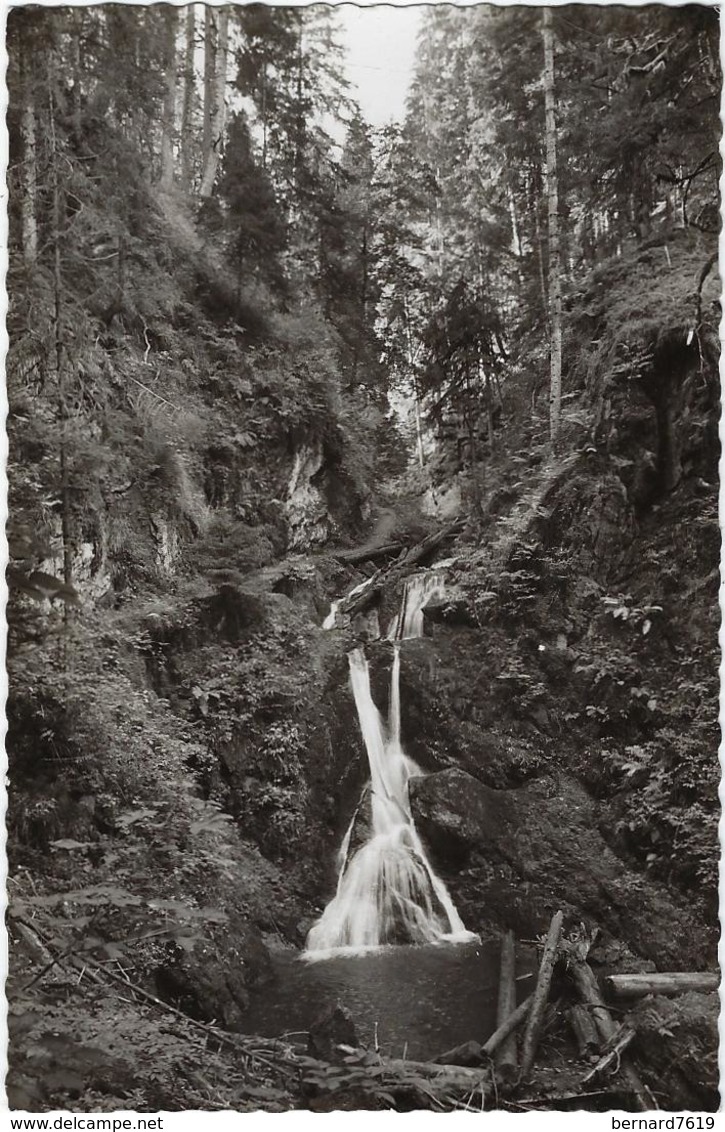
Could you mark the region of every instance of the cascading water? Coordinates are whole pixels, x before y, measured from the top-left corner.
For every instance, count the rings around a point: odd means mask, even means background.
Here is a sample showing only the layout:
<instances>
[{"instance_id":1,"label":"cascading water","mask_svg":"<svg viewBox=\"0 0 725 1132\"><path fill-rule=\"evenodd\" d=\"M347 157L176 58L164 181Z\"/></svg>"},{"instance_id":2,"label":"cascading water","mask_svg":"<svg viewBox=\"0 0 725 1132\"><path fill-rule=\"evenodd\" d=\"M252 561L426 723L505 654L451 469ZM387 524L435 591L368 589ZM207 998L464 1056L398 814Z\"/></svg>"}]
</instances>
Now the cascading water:
<instances>
[{"instance_id":1,"label":"cascading water","mask_svg":"<svg viewBox=\"0 0 725 1132\"><path fill-rule=\"evenodd\" d=\"M370 767L371 832L367 841L351 857L349 852L356 817L352 818L338 856L339 868L336 894L308 935L305 957L315 959L346 951L358 951L392 943L426 943L477 938L467 932L443 882L436 875L427 858L412 817L408 795L408 780L423 773L402 750L400 726L400 647L395 642L391 680L389 718L386 724L372 699L368 662L359 648L349 654L351 685ZM440 575L413 579L406 587L400 613L391 631L397 640L422 635L422 608L433 593L443 590Z\"/></svg>"},{"instance_id":2,"label":"cascading water","mask_svg":"<svg viewBox=\"0 0 725 1132\"><path fill-rule=\"evenodd\" d=\"M337 625L338 611L341 601L337 600L332 602L330 611L323 623L322 628L326 630L334 629ZM366 578L363 582L351 590L347 596L349 598L361 593L371 584L372 579Z\"/></svg>"},{"instance_id":3,"label":"cascading water","mask_svg":"<svg viewBox=\"0 0 725 1132\"><path fill-rule=\"evenodd\" d=\"M405 584L400 610L391 623L388 633L388 640L400 640L423 637L423 628L424 608L431 599L443 595L445 588L444 575L434 572L417 575L407 580Z\"/></svg>"}]
</instances>

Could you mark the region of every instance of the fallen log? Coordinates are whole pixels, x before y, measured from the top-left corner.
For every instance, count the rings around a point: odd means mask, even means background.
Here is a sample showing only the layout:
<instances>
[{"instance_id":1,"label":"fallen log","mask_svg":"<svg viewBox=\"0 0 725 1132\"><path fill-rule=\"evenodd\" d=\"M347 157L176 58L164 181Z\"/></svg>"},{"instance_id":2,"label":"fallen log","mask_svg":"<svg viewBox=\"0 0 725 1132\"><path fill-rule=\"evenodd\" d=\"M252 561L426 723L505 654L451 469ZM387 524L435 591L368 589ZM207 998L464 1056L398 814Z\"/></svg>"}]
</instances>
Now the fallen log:
<instances>
[{"instance_id":1,"label":"fallen log","mask_svg":"<svg viewBox=\"0 0 725 1132\"><path fill-rule=\"evenodd\" d=\"M543 1026L544 1018L554 967L556 961L563 920L563 912L558 911L552 919L547 936L532 1004L523 1038L521 1069L522 1076L526 1077L530 1073Z\"/></svg>"},{"instance_id":2,"label":"fallen log","mask_svg":"<svg viewBox=\"0 0 725 1132\"><path fill-rule=\"evenodd\" d=\"M385 587L392 586L415 566L420 564L440 545L462 528L464 520L456 520L443 529L428 536L416 545L405 550L389 565L378 569L364 587L357 588L337 602L337 610L339 614L354 616L362 611L376 599Z\"/></svg>"},{"instance_id":3,"label":"fallen log","mask_svg":"<svg viewBox=\"0 0 725 1132\"><path fill-rule=\"evenodd\" d=\"M615 1073L621 1068L621 1056L633 1041L637 1032L629 1026L622 1026L607 1044L602 1056L586 1075L582 1079L580 1083L582 1088L614 1067Z\"/></svg>"},{"instance_id":4,"label":"fallen log","mask_svg":"<svg viewBox=\"0 0 725 1132\"><path fill-rule=\"evenodd\" d=\"M583 1005L590 1009L600 1036L605 1043L613 1040L617 1032L617 1027L603 1002L595 976L586 960L574 955L570 955L568 969ZM652 1093L643 1083L634 1067L625 1059L621 1066L622 1077L633 1097L639 1111L650 1111L658 1108Z\"/></svg>"},{"instance_id":5,"label":"fallen log","mask_svg":"<svg viewBox=\"0 0 725 1132\"><path fill-rule=\"evenodd\" d=\"M417 554L422 548L424 557L429 550L434 549L452 535L465 524L459 519L441 530L430 535L411 546L405 540L401 539L386 543L370 544L332 552L332 556L339 561L351 564L362 562L405 552L406 558L408 554Z\"/></svg>"},{"instance_id":6,"label":"fallen log","mask_svg":"<svg viewBox=\"0 0 725 1132\"><path fill-rule=\"evenodd\" d=\"M514 1011L516 1007L515 958L515 945L513 931L508 931L502 940L500 963L499 989L497 1007L497 1028L501 1026ZM517 1055L515 1034L512 1032L501 1044L495 1058L497 1073L504 1080L512 1080L517 1074Z\"/></svg>"},{"instance_id":7,"label":"fallen log","mask_svg":"<svg viewBox=\"0 0 725 1132\"><path fill-rule=\"evenodd\" d=\"M518 1027L526 1018L533 1004L533 994L525 999L505 1020L482 1046L482 1055L491 1057L501 1045Z\"/></svg>"},{"instance_id":8,"label":"fallen log","mask_svg":"<svg viewBox=\"0 0 725 1132\"><path fill-rule=\"evenodd\" d=\"M333 557L342 562L353 564L374 560L392 554L399 554L406 544L401 541L391 543L361 547L334 552Z\"/></svg>"},{"instance_id":9,"label":"fallen log","mask_svg":"<svg viewBox=\"0 0 725 1132\"><path fill-rule=\"evenodd\" d=\"M694 991L710 992L718 989L720 982L720 974L716 972L659 972L607 976L604 981L606 988L617 998L631 997L636 998L651 994L674 995Z\"/></svg>"},{"instance_id":10,"label":"fallen log","mask_svg":"<svg viewBox=\"0 0 725 1132\"><path fill-rule=\"evenodd\" d=\"M395 564L410 566L422 563L430 553L464 527L465 521L461 519L457 519L441 530L430 535L400 555Z\"/></svg>"},{"instance_id":11,"label":"fallen log","mask_svg":"<svg viewBox=\"0 0 725 1132\"><path fill-rule=\"evenodd\" d=\"M490 1072L487 1067L475 1068L443 1064L436 1062L421 1062L399 1059L391 1059L385 1058L380 1061L380 1068L393 1076L415 1074L437 1083L453 1088L464 1087L471 1089L482 1087L490 1082Z\"/></svg>"},{"instance_id":12,"label":"fallen log","mask_svg":"<svg viewBox=\"0 0 725 1132\"><path fill-rule=\"evenodd\" d=\"M567 1018L576 1040L579 1053L581 1057L591 1057L599 1048L599 1041L595 1024L588 1009L580 1004L574 1004L567 1013Z\"/></svg>"},{"instance_id":13,"label":"fallen log","mask_svg":"<svg viewBox=\"0 0 725 1132\"><path fill-rule=\"evenodd\" d=\"M454 1065L468 1067L476 1067L484 1061L481 1044L474 1040L470 1040L447 1051L435 1058L435 1063L443 1065Z\"/></svg>"}]
</instances>

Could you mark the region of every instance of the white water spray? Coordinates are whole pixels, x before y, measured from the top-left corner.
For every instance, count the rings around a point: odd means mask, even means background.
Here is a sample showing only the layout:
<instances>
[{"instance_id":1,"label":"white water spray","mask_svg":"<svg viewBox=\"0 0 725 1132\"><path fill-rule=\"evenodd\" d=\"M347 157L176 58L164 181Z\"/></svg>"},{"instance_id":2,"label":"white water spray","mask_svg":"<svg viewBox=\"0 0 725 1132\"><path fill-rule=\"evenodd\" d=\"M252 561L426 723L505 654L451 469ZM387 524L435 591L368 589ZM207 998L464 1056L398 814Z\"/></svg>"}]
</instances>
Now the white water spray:
<instances>
[{"instance_id":1,"label":"white water spray","mask_svg":"<svg viewBox=\"0 0 725 1132\"><path fill-rule=\"evenodd\" d=\"M445 590L445 582L442 574L430 572L412 577L406 581L400 610L391 623L388 632L388 640L402 640L422 637L424 630L424 608L432 598L442 596Z\"/></svg>"},{"instance_id":2,"label":"white water spray","mask_svg":"<svg viewBox=\"0 0 725 1132\"><path fill-rule=\"evenodd\" d=\"M330 610L321 627L325 630L331 630L337 627L338 611L340 605L344 599L340 599L332 602ZM363 582L354 587L345 597L350 598L364 591L372 582L372 578L366 578Z\"/></svg>"},{"instance_id":3,"label":"white water spray","mask_svg":"<svg viewBox=\"0 0 725 1132\"><path fill-rule=\"evenodd\" d=\"M319 959L342 952L358 951L393 943L426 943L472 939L472 933L467 932L446 888L428 860L413 821L408 794L409 779L422 773L416 764L404 754L401 743L400 676L400 647L395 643L391 679L389 717L384 721L372 698L368 662L360 648L349 654L351 685L370 767L371 823L369 839L350 857L355 815L348 828L338 858L337 892L307 937L306 959ZM443 580L436 576L435 585L424 577L409 582L397 622L400 628L397 638L422 635L422 608L433 592L440 592Z\"/></svg>"}]
</instances>

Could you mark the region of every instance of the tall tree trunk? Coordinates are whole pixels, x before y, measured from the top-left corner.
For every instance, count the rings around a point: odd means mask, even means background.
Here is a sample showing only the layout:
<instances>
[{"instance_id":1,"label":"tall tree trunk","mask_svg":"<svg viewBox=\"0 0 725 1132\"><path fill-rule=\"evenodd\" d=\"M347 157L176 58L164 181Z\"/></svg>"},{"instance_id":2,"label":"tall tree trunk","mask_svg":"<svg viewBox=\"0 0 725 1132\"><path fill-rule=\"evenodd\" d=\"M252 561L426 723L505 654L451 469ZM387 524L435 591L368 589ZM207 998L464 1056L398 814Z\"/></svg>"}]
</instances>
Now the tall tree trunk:
<instances>
[{"instance_id":1,"label":"tall tree trunk","mask_svg":"<svg viewBox=\"0 0 725 1132\"><path fill-rule=\"evenodd\" d=\"M416 428L416 447L419 465L422 470L425 462L424 457L422 425L420 403L420 394L417 377L414 371L414 357L412 343L412 338L410 326L407 294L404 298L404 308L406 348L408 371L413 381L415 422Z\"/></svg>"},{"instance_id":2,"label":"tall tree trunk","mask_svg":"<svg viewBox=\"0 0 725 1132\"><path fill-rule=\"evenodd\" d=\"M23 105L21 121L22 144L23 148L21 169L22 173L20 189L21 221L21 233L23 256L28 265L36 259L38 247L37 212L37 142L36 135L35 102L32 78L32 65L28 54L24 52L21 65L23 70Z\"/></svg>"},{"instance_id":3,"label":"tall tree trunk","mask_svg":"<svg viewBox=\"0 0 725 1132\"><path fill-rule=\"evenodd\" d=\"M297 46L296 71L296 84L295 97L296 101L295 114L294 165L292 181L297 191L297 197L292 206L292 218L296 220L299 210L299 193L302 177L302 171L305 143L305 118L302 106L304 66L303 33L303 26L300 22Z\"/></svg>"},{"instance_id":4,"label":"tall tree trunk","mask_svg":"<svg viewBox=\"0 0 725 1132\"><path fill-rule=\"evenodd\" d=\"M357 385L357 376L361 347L364 341L367 324L368 278L368 220L366 216L363 222L361 253L361 265L362 269L360 295L359 324L355 335L353 355L352 378L353 385Z\"/></svg>"},{"instance_id":5,"label":"tall tree trunk","mask_svg":"<svg viewBox=\"0 0 725 1132\"><path fill-rule=\"evenodd\" d=\"M539 287L541 299L543 317L548 322L549 315L548 296L544 258L543 242L544 241L540 219L540 203L535 186L530 181L529 186L529 198L530 210L534 220L534 234L533 245L536 250L536 255Z\"/></svg>"},{"instance_id":6,"label":"tall tree trunk","mask_svg":"<svg viewBox=\"0 0 725 1132\"><path fill-rule=\"evenodd\" d=\"M164 98L161 143L161 162L160 181L162 186L167 189L172 188L174 177L174 160L173 143L176 113L177 59L176 43L178 20L178 8L168 4L165 14L165 41L164 56L165 78L165 94Z\"/></svg>"},{"instance_id":7,"label":"tall tree trunk","mask_svg":"<svg viewBox=\"0 0 725 1132\"><path fill-rule=\"evenodd\" d=\"M522 254L522 245L519 230L519 225L514 193L509 188L508 196L512 230L512 249L514 254L517 258L521 258Z\"/></svg>"},{"instance_id":8,"label":"tall tree trunk","mask_svg":"<svg viewBox=\"0 0 725 1132\"><path fill-rule=\"evenodd\" d=\"M189 4L186 11L182 109L181 124L181 162L183 186L188 190L191 186L193 171L193 142L192 121L195 81L194 55L195 50L196 9L194 4Z\"/></svg>"},{"instance_id":9,"label":"tall tree trunk","mask_svg":"<svg viewBox=\"0 0 725 1132\"><path fill-rule=\"evenodd\" d=\"M207 157L212 147L212 126L216 63L217 39L216 11L212 6L207 4L204 8L204 57L203 80L203 116L202 139L202 168L206 167Z\"/></svg>"},{"instance_id":10,"label":"tall tree trunk","mask_svg":"<svg viewBox=\"0 0 725 1132\"><path fill-rule=\"evenodd\" d=\"M218 11L216 27L216 40L213 51L213 62L214 72L213 76L210 115L210 144L205 150L203 171L200 189L200 194L204 199L211 196L221 156L226 116L226 96L229 10L222 6ZM205 76L205 99L206 97L206 74Z\"/></svg>"},{"instance_id":11,"label":"tall tree trunk","mask_svg":"<svg viewBox=\"0 0 725 1132\"><path fill-rule=\"evenodd\" d=\"M73 131L76 145L80 144L82 132L82 85L83 65L82 48L85 33L84 29L85 15L84 9L79 7L73 11L72 53L73 83L72 97L73 119Z\"/></svg>"},{"instance_id":12,"label":"tall tree trunk","mask_svg":"<svg viewBox=\"0 0 725 1132\"><path fill-rule=\"evenodd\" d=\"M63 211L62 207L57 138L55 124L56 113L55 100L55 61L52 46L48 58L48 98L50 145L50 164L52 195L52 228L54 312L53 317L54 359L56 374L58 405L57 410L60 429L59 448L62 550L63 560L63 577L66 585L72 585L72 540L69 473L67 451L68 411L64 354L62 306L61 217Z\"/></svg>"},{"instance_id":13,"label":"tall tree trunk","mask_svg":"<svg viewBox=\"0 0 725 1132\"><path fill-rule=\"evenodd\" d=\"M548 205L549 281L550 371L550 433L552 445L556 447L560 426L561 398L562 338L562 315L558 191L556 119L556 108L554 78L554 43L551 8L545 7L543 13L544 76L546 163L545 162L546 192Z\"/></svg>"},{"instance_id":14,"label":"tall tree trunk","mask_svg":"<svg viewBox=\"0 0 725 1132\"><path fill-rule=\"evenodd\" d=\"M261 78L261 114L262 136L262 168L266 170L267 166L268 138L267 103L267 60L265 56L262 67Z\"/></svg>"},{"instance_id":15,"label":"tall tree trunk","mask_svg":"<svg viewBox=\"0 0 725 1132\"><path fill-rule=\"evenodd\" d=\"M480 515L481 509L482 491L480 477L481 468L476 453L476 414L471 384L470 368L466 370L466 404L464 412L464 421L468 431L470 449L469 462L471 475L473 508L476 515Z\"/></svg>"}]
</instances>

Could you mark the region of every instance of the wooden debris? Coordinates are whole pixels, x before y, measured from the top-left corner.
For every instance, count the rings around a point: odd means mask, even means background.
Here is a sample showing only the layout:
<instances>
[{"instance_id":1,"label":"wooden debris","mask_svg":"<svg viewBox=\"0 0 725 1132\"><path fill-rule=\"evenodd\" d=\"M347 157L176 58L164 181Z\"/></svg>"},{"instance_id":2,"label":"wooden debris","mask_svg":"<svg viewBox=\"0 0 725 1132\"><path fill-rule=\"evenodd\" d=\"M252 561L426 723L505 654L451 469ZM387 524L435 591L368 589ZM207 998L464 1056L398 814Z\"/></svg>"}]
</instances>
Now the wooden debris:
<instances>
[{"instance_id":1,"label":"wooden debris","mask_svg":"<svg viewBox=\"0 0 725 1132\"><path fill-rule=\"evenodd\" d=\"M482 1052L484 1056L492 1057L495 1052L501 1045L518 1027L526 1018L533 1003L534 995L532 994L525 999L516 1009L497 1029L485 1043L482 1047Z\"/></svg>"},{"instance_id":2,"label":"wooden debris","mask_svg":"<svg viewBox=\"0 0 725 1132\"><path fill-rule=\"evenodd\" d=\"M451 1081L455 1080L470 1084L480 1083L488 1078L488 1069L484 1067L466 1067L455 1065L447 1065L437 1062L424 1062L383 1057L379 1059L379 1064L392 1072L401 1071L411 1071L436 1079Z\"/></svg>"},{"instance_id":3,"label":"wooden debris","mask_svg":"<svg viewBox=\"0 0 725 1132\"><path fill-rule=\"evenodd\" d=\"M435 1064L448 1065L456 1065L468 1067L474 1067L482 1064L484 1058L481 1044L473 1039L445 1052L435 1059Z\"/></svg>"},{"instance_id":4,"label":"wooden debris","mask_svg":"<svg viewBox=\"0 0 725 1132\"><path fill-rule=\"evenodd\" d=\"M617 1027L603 1002L595 976L586 960L570 954L569 961L569 969L572 979L583 1004L590 1009L601 1038L606 1043L615 1038ZM658 1108L652 1093L642 1082L637 1072L629 1062L624 1060L621 1066L621 1076L633 1097L639 1111L650 1111Z\"/></svg>"},{"instance_id":5,"label":"wooden debris","mask_svg":"<svg viewBox=\"0 0 725 1132\"><path fill-rule=\"evenodd\" d=\"M524 1098L515 1100L507 1098L503 1102L503 1107L537 1111L551 1111L574 1106L579 1109L587 1108L585 1102L595 1098L600 1102L608 1099L612 1101L608 1108L615 1109L620 1107L621 1093L609 1088L587 1092L571 1092Z\"/></svg>"},{"instance_id":6,"label":"wooden debris","mask_svg":"<svg viewBox=\"0 0 725 1132\"><path fill-rule=\"evenodd\" d=\"M624 1051L629 1047L636 1035L636 1031L632 1027L622 1026L607 1044L602 1056L587 1074L582 1079L581 1084L582 1088L599 1076L605 1073L614 1067L614 1072L619 1071L621 1064L621 1057Z\"/></svg>"},{"instance_id":7,"label":"wooden debris","mask_svg":"<svg viewBox=\"0 0 725 1132\"><path fill-rule=\"evenodd\" d=\"M530 1073L543 1026L546 1007L562 929L563 913L559 910L552 919L545 944L532 1004L528 1017L523 1039L521 1071L524 1078Z\"/></svg>"},{"instance_id":8,"label":"wooden debris","mask_svg":"<svg viewBox=\"0 0 725 1132\"><path fill-rule=\"evenodd\" d=\"M385 587L392 586L415 566L424 563L427 557L444 542L455 535L463 526L462 520L457 520L444 528L427 537L417 544L405 550L389 565L377 570L363 590L349 594L338 602L337 610L339 614L354 616L368 607ZM364 557L370 558L369 549Z\"/></svg>"},{"instance_id":9,"label":"wooden debris","mask_svg":"<svg viewBox=\"0 0 725 1132\"><path fill-rule=\"evenodd\" d=\"M508 931L502 940L500 964L500 973L496 1023L499 1028L516 1009L515 946L513 932ZM512 1080L517 1074L517 1055L515 1034L512 1032L502 1043L495 1056L497 1074L504 1080Z\"/></svg>"},{"instance_id":10,"label":"wooden debris","mask_svg":"<svg viewBox=\"0 0 725 1132\"><path fill-rule=\"evenodd\" d=\"M576 1040L580 1056L585 1057L590 1057L598 1051L600 1045L596 1027L590 1012L587 1008L579 1004L575 1004L567 1011L567 1018Z\"/></svg>"},{"instance_id":11,"label":"wooden debris","mask_svg":"<svg viewBox=\"0 0 725 1132\"><path fill-rule=\"evenodd\" d=\"M604 980L606 988L617 998L629 997L633 998L642 997L651 994L673 995L685 993L689 991L716 991L720 983L720 974L716 972L658 972L656 973L641 973L609 976Z\"/></svg>"},{"instance_id":12,"label":"wooden debris","mask_svg":"<svg viewBox=\"0 0 725 1132\"><path fill-rule=\"evenodd\" d=\"M405 546L404 542L398 541L393 543L361 547L334 552L334 556L337 560L351 564L362 563L392 554L398 554Z\"/></svg>"}]
</instances>

